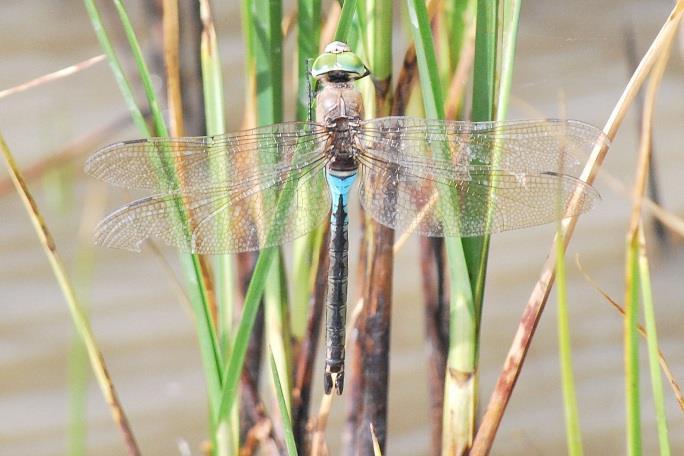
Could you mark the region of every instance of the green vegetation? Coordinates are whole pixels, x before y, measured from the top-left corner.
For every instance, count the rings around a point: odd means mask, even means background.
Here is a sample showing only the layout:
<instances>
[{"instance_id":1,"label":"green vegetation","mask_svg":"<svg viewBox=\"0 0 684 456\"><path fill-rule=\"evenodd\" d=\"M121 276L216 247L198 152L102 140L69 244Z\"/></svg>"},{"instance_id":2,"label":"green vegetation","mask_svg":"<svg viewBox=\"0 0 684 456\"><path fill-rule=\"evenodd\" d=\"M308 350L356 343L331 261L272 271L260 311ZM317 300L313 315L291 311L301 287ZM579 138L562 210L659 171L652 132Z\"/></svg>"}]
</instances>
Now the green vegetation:
<instances>
[{"instance_id":1,"label":"green vegetation","mask_svg":"<svg viewBox=\"0 0 684 456\"><path fill-rule=\"evenodd\" d=\"M309 62L318 55L322 45L333 39L346 41L366 62L373 75L359 82L367 116L422 115L433 120L506 121L514 68L520 0L461 0L434 1L408 0L403 10L394 11L392 0L348 0L325 11L317 0L297 0L296 43L293 55L284 55L289 32L280 0L241 0L246 86L244 128L284 122L288 111L286 61L296 60L294 109L298 121L311 119L314 82L308 73ZM237 263L234 256L179 255L201 355L209 409L207 438L212 455L249 454L248 433L259 426L270 427L259 441L288 454L320 454L328 448L319 435L325 432L331 397L314 397L320 376L313 364L324 355L316 351L324 306L327 227L320 227L287 246L273 246L278 224L295 198L296 181L290 178L277 191L273 226L265 233L265 248ZM559 355L569 455L582 455L583 445L572 361L571 310L566 280L565 251L576 221L561 221L546 267L525 311L501 376L480 421L479 386L480 327L485 300L489 238L446 238L442 250L448 260L441 282L425 286L435 291L447 285L444 300L449 320L441 351L444 373L430 400L442 405L441 420L433 421L433 451L443 454L484 454L489 452L555 278L557 282ZM349 276L360 280L361 309L347 324L354 329L349 348L346 395L353 401L348 414L351 453L387 454L387 420L393 254L398 247L392 231L367 217L363 222L359 274ZM660 453L671 455L660 366L666 367L658 348L654 302L641 210L650 141L643 139L634 193L634 211L626 242L624 338L627 453L641 455L644 393L639 387L639 312L642 307ZM175 0L165 0L165 34L176 37L165 42L166 86L180 88L166 97L172 119L167 127L161 96L155 91L144 53L124 1L113 1L127 43L114 47L95 0L83 2L134 123L142 137L183 135L178 48L179 18ZM70 454L85 454L84 397L86 359L89 363L131 455L140 451L90 328L89 316L78 298L45 223L2 136L0 149L70 309L78 337L72 360L72 421L70 429ZM200 56L202 89L207 136L226 133L223 63L209 0L198 2L202 24ZM650 76L642 135L649 140L655 95L684 6L679 2L627 87L604 130L611 141L639 86ZM581 178L592 182L607 152L607 143L598 145ZM88 269L93 257L86 251L76 262L79 287L88 289ZM183 164L157 159L158 176L180 180L176 173ZM471 96L453 90L461 68L470 68ZM400 11L407 15L406 40L397 40L392 27ZM184 203L176 203L175 215L188 231L194 224ZM132 55L138 83L125 74L118 55ZM252 363L256 378L244 373L250 348L266 355ZM451 191L444 213L453 214L464 195ZM241 407L252 407L257 418L246 426ZM133 87L142 85L146 106L138 106ZM393 56L394 43L409 41L404 54ZM393 57L404 59L399 77L393 75ZM319 416L311 416L315 399L322 401ZM265 331L261 340L253 335L261 323ZM261 369L268 375L265 383L258 378ZM296 195L313 200L320 195ZM264 153L258 160L274 161ZM208 164L218 170L221 163Z\"/></svg>"}]
</instances>

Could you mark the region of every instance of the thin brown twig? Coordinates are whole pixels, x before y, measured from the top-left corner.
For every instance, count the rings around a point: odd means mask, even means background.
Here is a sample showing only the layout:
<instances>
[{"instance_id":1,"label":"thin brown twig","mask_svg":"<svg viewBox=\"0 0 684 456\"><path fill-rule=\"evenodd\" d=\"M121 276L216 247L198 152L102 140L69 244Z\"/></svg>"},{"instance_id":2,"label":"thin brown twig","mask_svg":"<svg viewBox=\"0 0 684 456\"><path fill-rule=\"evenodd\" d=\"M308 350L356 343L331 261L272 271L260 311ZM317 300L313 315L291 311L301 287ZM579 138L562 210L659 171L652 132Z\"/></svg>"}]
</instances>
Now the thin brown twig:
<instances>
[{"instance_id":1,"label":"thin brown twig","mask_svg":"<svg viewBox=\"0 0 684 456\"><path fill-rule=\"evenodd\" d=\"M80 135L65 145L30 165L26 166L22 176L29 182L44 175L48 171L56 167L65 165L71 161L84 155L101 143L102 139L110 136L130 124L130 115L126 113L117 118L109 124L90 132ZM0 179L0 197L12 191L13 185L11 177Z\"/></svg>"},{"instance_id":2,"label":"thin brown twig","mask_svg":"<svg viewBox=\"0 0 684 456\"><path fill-rule=\"evenodd\" d=\"M473 444L470 455L487 455L490 450L503 415L522 367L555 277L555 248L556 242L555 237L547 260L523 312L519 326L506 358L503 368L489 402ZM604 127L604 131L609 139L614 138L628 109L631 105L637 93L668 41L668 37L677 31L677 27L684 11L684 0L679 0L632 76ZM608 143L601 143L596 146L583 170L580 179L592 184L607 154ZM577 222L577 217L568 217L561 222L561 234L567 247ZM575 213L579 199L574 196L569 206L569 213Z\"/></svg>"},{"instance_id":3,"label":"thin brown twig","mask_svg":"<svg viewBox=\"0 0 684 456\"><path fill-rule=\"evenodd\" d=\"M256 383L250 376L249 370L243 370L241 377L241 400L245 403L241 408L241 412L248 413L248 421L250 424L250 428L245 430L244 437L240 440L245 442L243 446L240 450L240 455L244 455L255 454L257 443L263 446L266 441L271 441L278 449L278 454L285 454L285 444L283 440L276 437L274 432L272 420L266 413L266 409L259 395Z\"/></svg>"},{"instance_id":4,"label":"thin brown twig","mask_svg":"<svg viewBox=\"0 0 684 456\"><path fill-rule=\"evenodd\" d=\"M671 34L665 40L662 51L652 70L644 99L641 132L641 138L637 168L637 173L633 189L632 206L629 228L629 238L636 237L641 218L642 200L645 194L649 172L649 166L650 160L653 129L653 120L655 100L656 93L665 70L668 61L673 40L675 35Z\"/></svg>"},{"instance_id":5,"label":"thin brown twig","mask_svg":"<svg viewBox=\"0 0 684 456\"><path fill-rule=\"evenodd\" d=\"M655 154L653 141L651 137L648 170L648 193L650 198L659 205L661 200L658 179L658 175L655 168ZM636 40L634 30L632 26L626 26L624 34L625 42L625 52L628 64L626 69L630 72L638 66L638 60ZM653 223L657 238L663 247L668 243L668 234L662 222L658 218L654 218ZM637 125L643 125L644 107L644 98L640 91L635 101L636 109L640 113L637 121Z\"/></svg>"},{"instance_id":6,"label":"thin brown twig","mask_svg":"<svg viewBox=\"0 0 684 456\"><path fill-rule=\"evenodd\" d=\"M10 88L0 91L0 99L31 89L50 82L70 76L86 69L104 60L105 56L104 53L69 66L54 72L43 75L26 82Z\"/></svg>"},{"instance_id":7,"label":"thin brown twig","mask_svg":"<svg viewBox=\"0 0 684 456\"><path fill-rule=\"evenodd\" d=\"M660 349L658 348L659 362L664 373L669 382L680 408L684 411L684 395L669 366L664 355ZM624 317L625 315L625 309L603 289L586 271L580 262L579 255L576 255L575 260L579 270L594 289ZM637 329L645 339L647 336L646 329L639 323Z\"/></svg>"},{"instance_id":8,"label":"thin brown twig","mask_svg":"<svg viewBox=\"0 0 684 456\"><path fill-rule=\"evenodd\" d=\"M448 89L445 119L454 120L457 116L463 105L464 97L464 93L467 86L467 82L470 77L475 54L475 26L471 21L468 25L465 42L464 42L460 58Z\"/></svg>"},{"instance_id":9,"label":"thin brown twig","mask_svg":"<svg viewBox=\"0 0 684 456\"><path fill-rule=\"evenodd\" d=\"M176 137L185 136L185 124L183 114L182 89L180 67L180 24L178 4L178 0L163 0L163 31L164 61L166 73L167 96L170 119L169 123L171 135ZM218 326L218 313L216 292L209 259L203 255L197 255L203 282L206 292L207 303L213 318L216 330ZM209 10L205 12L203 4L201 8L203 13L209 16L208 20L202 17L204 28L202 39L205 33L210 33L214 33ZM183 167L182 160L176 166ZM205 29L210 28L209 32Z\"/></svg>"},{"instance_id":10,"label":"thin brown twig","mask_svg":"<svg viewBox=\"0 0 684 456\"><path fill-rule=\"evenodd\" d=\"M401 68L398 75L393 97L392 115L397 115L397 113L405 113L407 107L416 82L418 73L417 66L417 58L415 44L411 43L405 53Z\"/></svg>"},{"instance_id":11,"label":"thin brown twig","mask_svg":"<svg viewBox=\"0 0 684 456\"><path fill-rule=\"evenodd\" d=\"M185 132L183 113L182 96L180 77L179 51L178 47L180 42L178 28L179 22L177 4L169 10L164 9L164 33L169 32L172 36L164 39L166 67L167 71L167 81L169 93L169 105L172 115L172 122L178 129L175 134L179 136ZM208 257L204 255L197 255L202 282L206 292L207 306L211 315L215 333L218 333L218 310L215 286L212 270ZM208 35L209 45L215 42L215 33L210 11L203 1L200 1L200 11L203 27L201 39L203 47L206 35ZM183 165L182 160L175 165L182 169ZM166 18L167 14L176 15L176 17ZM195 227L196 221L191 220L191 224ZM190 207L186 202L185 207ZM182 181L180 185L186 185ZM179 176L185 173L178 173Z\"/></svg>"}]
</instances>

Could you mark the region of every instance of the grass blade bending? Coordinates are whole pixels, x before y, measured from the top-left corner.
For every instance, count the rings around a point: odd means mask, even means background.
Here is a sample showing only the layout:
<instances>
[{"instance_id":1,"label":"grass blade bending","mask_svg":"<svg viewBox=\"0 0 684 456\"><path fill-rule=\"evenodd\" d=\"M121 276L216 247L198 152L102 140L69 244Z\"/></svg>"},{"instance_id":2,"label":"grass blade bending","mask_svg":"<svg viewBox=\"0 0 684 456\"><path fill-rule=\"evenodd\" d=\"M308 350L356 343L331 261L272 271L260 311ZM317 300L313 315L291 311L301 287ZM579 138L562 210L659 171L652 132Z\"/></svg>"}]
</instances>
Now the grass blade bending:
<instances>
[{"instance_id":1,"label":"grass blade bending","mask_svg":"<svg viewBox=\"0 0 684 456\"><path fill-rule=\"evenodd\" d=\"M123 435L129 454L134 455L141 454L126 415L120 402L103 358L92 333L86 313L79 302L73 287L68 277L63 263L59 255L54 241L24 180L11 152L0 133L0 152L4 159L15 187L20 196L56 278L68 305L74 325L81 339L87 350L89 360L98 383L115 421Z\"/></svg>"},{"instance_id":2,"label":"grass blade bending","mask_svg":"<svg viewBox=\"0 0 684 456\"><path fill-rule=\"evenodd\" d=\"M191 300L196 318L197 329L207 382L211 408L217 408L221 387L221 379L222 363L218 352L214 328L205 285L205 280L206 271L197 255L180 255L181 263L190 284ZM122 68L105 31L98 11L92 0L84 0L90 18L101 45L107 56L120 89L132 115L134 122L143 136L148 137L152 135L135 101L130 85L123 72ZM124 6L120 1L116 0L115 3L131 45L140 73L158 134L169 136L151 83L151 79ZM164 171L173 169L173 164L163 164ZM179 207L179 217L187 222L183 215L183 208Z\"/></svg>"}]
</instances>

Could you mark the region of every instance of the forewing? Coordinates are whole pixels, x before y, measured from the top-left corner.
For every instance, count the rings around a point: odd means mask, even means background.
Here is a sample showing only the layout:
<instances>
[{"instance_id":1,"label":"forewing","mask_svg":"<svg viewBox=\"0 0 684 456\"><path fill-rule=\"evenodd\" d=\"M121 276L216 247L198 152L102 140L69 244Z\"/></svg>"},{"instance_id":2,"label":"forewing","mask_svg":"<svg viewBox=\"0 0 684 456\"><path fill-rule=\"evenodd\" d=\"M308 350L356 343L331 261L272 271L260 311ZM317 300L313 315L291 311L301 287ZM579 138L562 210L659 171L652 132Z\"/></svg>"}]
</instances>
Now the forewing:
<instances>
[{"instance_id":1,"label":"forewing","mask_svg":"<svg viewBox=\"0 0 684 456\"><path fill-rule=\"evenodd\" d=\"M599 197L593 188L576 177L579 164L570 151L584 154L605 140L600 131L588 125L571 121L556 121L489 123L442 122L408 118L384 118L365 122L366 129L360 136L362 151L360 159L362 166L361 200L364 207L379 222L396 229L408 229L427 236L473 236L543 224L559 219L567 211L574 193L579 201L574 215L588 210ZM491 150L499 155L492 159Z\"/></svg>"},{"instance_id":2,"label":"forewing","mask_svg":"<svg viewBox=\"0 0 684 456\"><path fill-rule=\"evenodd\" d=\"M364 121L360 135L360 142L370 158L409 167L413 172L461 179L467 176L468 171L478 169L476 165L483 165L488 169L499 169L516 174L527 173L555 172L578 177L581 163L578 158L586 158L597 144L607 144L608 140L600 130L593 126L578 121L552 119L532 121L480 122L445 121L405 117L386 117Z\"/></svg>"},{"instance_id":3,"label":"forewing","mask_svg":"<svg viewBox=\"0 0 684 456\"><path fill-rule=\"evenodd\" d=\"M236 190L226 186L186 193L179 192L145 198L134 202L116 211L100 223L96 230L96 242L104 246L139 251L142 243L147 239L154 239L187 252L202 254L221 254L256 250L280 244L301 236L312 230L327 218L330 207L330 199L323 170L325 162L321 159L306 167L292 170L275 184Z\"/></svg>"},{"instance_id":4,"label":"forewing","mask_svg":"<svg viewBox=\"0 0 684 456\"><path fill-rule=\"evenodd\" d=\"M146 189L165 193L177 191L188 192L224 187L235 189L258 186L275 180L290 167L304 166L320 157L328 136L327 130L315 123L301 122L288 122L261 127L236 133L206 137L152 138L117 143L99 150L86 161L85 170L88 174L114 185L134 189Z\"/></svg>"}]
</instances>

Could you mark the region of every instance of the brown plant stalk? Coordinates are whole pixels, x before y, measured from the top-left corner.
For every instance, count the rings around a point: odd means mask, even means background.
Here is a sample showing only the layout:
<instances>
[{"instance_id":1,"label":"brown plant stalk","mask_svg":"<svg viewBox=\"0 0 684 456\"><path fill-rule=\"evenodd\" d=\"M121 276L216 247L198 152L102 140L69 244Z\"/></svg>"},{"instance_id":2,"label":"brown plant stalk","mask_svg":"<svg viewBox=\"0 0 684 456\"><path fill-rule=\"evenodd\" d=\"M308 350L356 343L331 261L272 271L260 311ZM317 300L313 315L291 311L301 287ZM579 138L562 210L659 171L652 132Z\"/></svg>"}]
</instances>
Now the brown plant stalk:
<instances>
[{"instance_id":1,"label":"brown plant stalk","mask_svg":"<svg viewBox=\"0 0 684 456\"><path fill-rule=\"evenodd\" d=\"M110 136L126 127L130 124L130 115L126 113L117 118L113 121L106 125L93 131L80 135L32 164L25 167L23 174L24 179L28 182L41 177L47 172L60 166L63 166L93 150L97 145L101 144L102 139ZM8 176L7 178L0 179L0 197L5 195L14 189L12 178Z\"/></svg>"},{"instance_id":2,"label":"brown plant stalk","mask_svg":"<svg viewBox=\"0 0 684 456\"><path fill-rule=\"evenodd\" d=\"M555 249L556 241L554 237L548 257L521 317L519 326L510 348L503 367L474 440L471 455L485 455L489 453L498 428L527 354L535 331L551 289L555 276ZM628 109L656 61L665 48L670 36L675 33L684 11L684 0L679 0L633 74L603 129L607 137L612 140L615 136ZM608 143L602 143L595 148L583 170L580 179L592 184L604 160L608 150ZM566 247L571 237L578 219L573 217L562 220L561 231ZM578 199L573 197L568 212L573 214Z\"/></svg>"},{"instance_id":3,"label":"brown plant stalk","mask_svg":"<svg viewBox=\"0 0 684 456\"><path fill-rule=\"evenodd\" d=\"M100 350L97 345L85 312L78 301L73 287L68 277L63 263L57 251L57 247L49 230L4 139L0 133L0 149L15 187L24 205L68 305L76 329L87 351L90 363L101 390L115 422L118 426L123 436L129 455L139 455L140 451L132 430L117 394Z\"/></svg>"},{"instance_id":4,"label":"brown plant stalk","mask_svg":"<svg viewBox=\"0 0 684 456\"><path fill-rule=\"evenodd\" d=\"M316 357L327 288L329 264L329 225L325 224L323 239L321 243L318 255L319 257L310 297L310 311L305 334L300 345L294 368L294 384L292 392L292 415L293 429L296 445L305 454L309 454L311 442L310 441L311 435L306 433L309 429L309 411L311 396L313 371Z\"/></svg>"}]
</instances>

